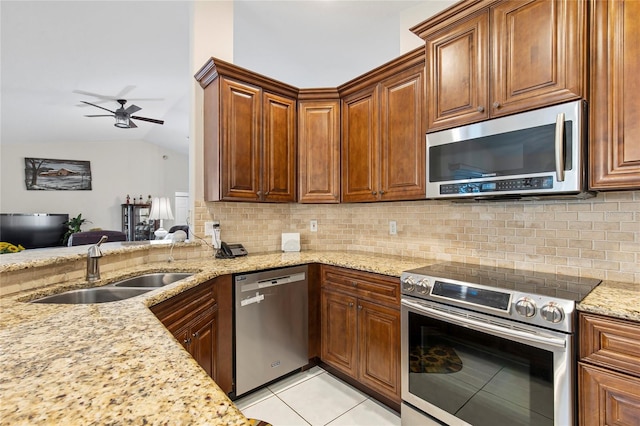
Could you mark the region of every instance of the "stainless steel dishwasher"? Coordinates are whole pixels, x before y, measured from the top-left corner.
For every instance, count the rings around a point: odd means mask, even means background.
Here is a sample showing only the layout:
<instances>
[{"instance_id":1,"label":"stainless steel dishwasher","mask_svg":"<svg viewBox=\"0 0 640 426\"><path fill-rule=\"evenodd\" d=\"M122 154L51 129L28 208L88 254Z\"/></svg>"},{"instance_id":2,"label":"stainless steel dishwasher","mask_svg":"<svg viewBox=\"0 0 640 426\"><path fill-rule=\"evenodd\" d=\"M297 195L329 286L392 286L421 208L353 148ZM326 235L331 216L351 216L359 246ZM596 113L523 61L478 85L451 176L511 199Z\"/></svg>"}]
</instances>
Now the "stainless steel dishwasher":
<instances>
[{"instance_id":1,"label":"stainless steel dishwasher","mask_svg":"<svg viewBox=\"0 0 640 426\"><path fill-rule=\"evenodd\" d=\"M308 267L304 265L235 276L234 281L235 311L235 392L238 396L302 367L308 363Z\"/></svg>"}]
</instances>

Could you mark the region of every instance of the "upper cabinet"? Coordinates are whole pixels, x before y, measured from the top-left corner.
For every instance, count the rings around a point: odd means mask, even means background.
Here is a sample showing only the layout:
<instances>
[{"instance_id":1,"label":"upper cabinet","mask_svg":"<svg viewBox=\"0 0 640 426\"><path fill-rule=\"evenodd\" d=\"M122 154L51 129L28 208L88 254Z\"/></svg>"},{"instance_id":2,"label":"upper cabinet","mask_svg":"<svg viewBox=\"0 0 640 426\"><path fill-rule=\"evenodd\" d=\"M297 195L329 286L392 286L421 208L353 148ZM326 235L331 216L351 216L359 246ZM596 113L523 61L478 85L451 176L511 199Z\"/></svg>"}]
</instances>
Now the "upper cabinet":
<instances>
[{"instance_id":1,"label":"upper cabinet","mask_svg":"<svg viewBox=\"0 0 640 426\"><path fill-rule=\"evenodd\" d=\"M514 1L466 0L411 30L425 40L426 46L429 97L427 117L429 131L448 128L584 97L585 86L586 44L586 2L582 0L565 0L557 1L535 0Z\"/></svg>"},{"instance_id":2,"label":"upper cabinet","mask_svg":"<svg viewBox=\"0 0 640 426\"><path fill-rule=\"evenodd\" d=\"M298 98L298 188L299 192L297 200L301 203L340 203L340 102L339 95L336 89L301 89Z\"/></svg>"},{"instance_id":3,"label":"upper cabinet","mask_svg":"<svg viewBox=\"0 0 640 426\"><path fill-rule=\"evenodd\" d=\"M338 88L342 101L342 173L342 202L362 202L418 199L425 197L424 144L425 124L425 77L423 49L417 49Z\"/></svg>"},{"instance_id":4,"label":"upper cabinet","mask_svg":"<svg viewBox=\"0 0 640 426\"><path fill-rule=\"evenodd\" d=\"M296 200L296 107L297 89L217 59L213 58L196 74L196 78L204 89L204 177L205 201L241 201L292 202Z\"/></svg>"},{"instance_id":5,"label":"upper cabinet","mask_svg":"<svg viewBox=\"0 0 640 426\"><path fill-rule=\"evenodd\" d=\"M637 98L640 80L640 1L609 0L591 2L591 79L590 102L590 189L598 190L640 189L640 144L638 137L640 130L640 103Z\"/></svg>"}]
</instances>

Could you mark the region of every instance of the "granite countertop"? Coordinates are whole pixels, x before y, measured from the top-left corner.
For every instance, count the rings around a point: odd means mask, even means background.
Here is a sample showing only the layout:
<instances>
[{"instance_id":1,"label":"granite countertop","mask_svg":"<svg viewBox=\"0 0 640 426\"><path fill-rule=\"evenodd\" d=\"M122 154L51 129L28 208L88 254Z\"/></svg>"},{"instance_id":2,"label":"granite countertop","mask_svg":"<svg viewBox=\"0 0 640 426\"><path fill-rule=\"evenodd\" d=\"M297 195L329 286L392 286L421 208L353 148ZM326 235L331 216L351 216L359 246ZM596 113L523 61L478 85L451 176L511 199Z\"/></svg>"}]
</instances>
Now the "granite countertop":
<instances>
[{"instance_id":1,"label":"granite countertop","mask_svg":"<svg viewBox=\"0 0 640 426\"><path fill-rule=\"evenodd\" d=\"M611 281L604 281L588 294L577 307L578 311L588 312L638 322L640 322L640 285L637 284Z\"/></svg>"},{"instance_id":2,"label":"granite countertop","mask_svg":"<svg viewBox=\"0 0 640 426\"><path fill-rule=\"evenodd\" d=\"M55 286L0 297L0 424L125 424L178 424L245 425L248 421L235 406L147 308L216 276L249 271L309 263L321 263L399 277L402 271L427 265L437 261L352 252L304 252L295 253L250 254L246 257L227 260L209 258L196 260L153 263L104 274L98 285L146 272L162 271L173 272L184 271L195 272L191 277L127 300L109 303L84 305L31 304L26 301L56 292ZM640 285L606 282L595 289L577 308L583 311L640 321ZM72 250L59 257L36 256L17 263L7 261L0 263L0 272L49 264L84 255L86 250L76 252ZM56 290L87 287L83 279L60 284ZM135 249L123 246L113 249L113 253Z\"/></svg>"},{"instance_id":3,"label":"granite countertop","mask_svg":"<svg viewBox=\"0 0 640 426\"><path fill-rule=\"evenodd\" d=\"M316 262L397 276L403 271L430 263L422 259L407 259L356 253L329 252L325 253L286 253L255 255L229 260L213 259L142 265L103 275L97 286L145 272L162 271L183 271L196 272L191 277L124 301L84 305L33 304L25 302L58 291L51 287L0 297L0 424L177 424L246 425L248 421L228 398L173 337L151 312L148 307L219 275ZM57 290L86 287L84 279L61 284ZM39 265L50 261L38 258Z\"/></svg>"}]
</instances>

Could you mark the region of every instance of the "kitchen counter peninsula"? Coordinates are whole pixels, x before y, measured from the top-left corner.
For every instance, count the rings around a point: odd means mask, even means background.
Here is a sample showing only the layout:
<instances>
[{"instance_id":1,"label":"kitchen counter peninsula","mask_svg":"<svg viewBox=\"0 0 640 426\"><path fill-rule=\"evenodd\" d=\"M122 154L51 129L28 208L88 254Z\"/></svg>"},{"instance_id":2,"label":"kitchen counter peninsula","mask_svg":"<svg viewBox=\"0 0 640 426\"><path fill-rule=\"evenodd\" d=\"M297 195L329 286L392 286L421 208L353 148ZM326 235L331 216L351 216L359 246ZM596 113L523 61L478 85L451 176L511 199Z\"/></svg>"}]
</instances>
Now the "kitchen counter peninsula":
<instances>
[{"instance_id":1,"label":"kitchen counter peninsula","mask_svg":"<svg viewBox=\"0 0 640 426\"><path fill-rule=\"evenodd\" d=\"M183 424L246 425L248 421L216 384L150 311L149 307L217 276L269 268L317 262L397 276L403 271L429 262L422 259L407 259L358 253L333 252L319 253L294 253L258 254L236 259L224 260L209 257L190 260L150 262L102 273L102 279L95 285L104 285L122 278L148 272L195 272L191 277L127 300L98 304L76 305L32 304L27 301L46 295L87 285L82 275L59 284L17 292L0 297L0 424ZM36 265L60 265L66 258L70 263L87 251L63 250L49 261L38 255ZM13 275L5 271L30 270L32 265L25 255L23 264L0 264L0 283ZM117 248L117 242L103 251L109 254L131 251L129 247ZM164 248L159 258L166 257Z\"/></svg>"},{"instance_id":2,"label":"kitchen counter peninsula","mask_svg":"<svg viewBox=\"0 0 640 426\"><path fill-rule=\"evenodd\" d=\"M150 311L149 307L218 276L309 263L320 263L399 277L402 271L426 265L437 261L357 252L314 252L251 254L246 257L226 260L215 259L208 253L204 255L197 243L183 245L170 253L166 246L108 243L104 249L105 260L112 256L120 261L103 272L99 285L147 272L194 272L193 276L130 299L111 303L80 305L29 304L29 300L64 290L85 287L84 269L69 271L70 265L83 266L87 249L67 248L52 251L50 256L33 251L0 256L0 319L0 424L161 424L245 425L249 422L215 383ZM640 321L640 285L604 282L579 305L580 310ZM6 281L39 276L36 271L42 268L57 272L63 277L58 284L20 287L20 291L7 294L6 288L17 284ZM179 259L169 262L172 255Z\"/></svg>"}]
</instances>

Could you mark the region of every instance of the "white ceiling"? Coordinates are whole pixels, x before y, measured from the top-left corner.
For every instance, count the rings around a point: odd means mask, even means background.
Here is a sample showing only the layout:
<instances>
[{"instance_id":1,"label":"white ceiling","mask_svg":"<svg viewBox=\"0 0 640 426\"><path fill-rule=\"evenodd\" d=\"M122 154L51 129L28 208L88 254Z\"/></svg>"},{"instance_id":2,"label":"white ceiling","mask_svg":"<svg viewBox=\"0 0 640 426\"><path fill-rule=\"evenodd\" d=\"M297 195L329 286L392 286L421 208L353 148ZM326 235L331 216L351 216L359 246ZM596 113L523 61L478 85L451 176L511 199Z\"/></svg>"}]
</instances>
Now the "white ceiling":
<instances>
[{"instance_id":1,"label":"white ceiling","mask_svg":"<svg viewBox=\"0 0 640 426\"><path fill-rule=\"evenodd\" d=\"M0 4L1 26L1 142L9 144L109 141L114 140L143 140L187 154L188 146L190 100L189 93L193 77L190 67L189 48L191 1L13 1L1 0ZM84 114L99 114L108 112L81 104L85 100L113 110L119 106L115 101L106 101L100 97L129 99L141 108L135 115L165 120L162 126L137 120L138 129L120 129L113 126L114 121L111 117L85 118ZM402 10L421 1L388 1L327 2L339 13L357 14L359 10L367 10L368 20L372 15L397 14ZM331 14L295 16L289 2L268 2L274 16L281 16L278 25L287 26L283 19L305 20L304 28L311 34L319 34L331 24ZM366 39L366 33L376 34L376 27L354 19L355 24L343 29L345 45L349 39L349 30L357 40ZM339 58L347 68L358 69L359 56L344 54ZM308 37L305 49L314 50L313 43L323 43L323 37ZM265 1L243 2L243 11L253 2L257 11L264 11ZM76 93L78 91L96 94L102 97ZM283 46L280 39L274 47ZM292 53L292 61L300 59ZM260 37L269 37L263 32Z\"/></svg>"}]
</instances>

